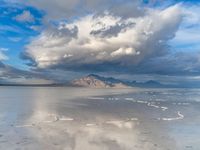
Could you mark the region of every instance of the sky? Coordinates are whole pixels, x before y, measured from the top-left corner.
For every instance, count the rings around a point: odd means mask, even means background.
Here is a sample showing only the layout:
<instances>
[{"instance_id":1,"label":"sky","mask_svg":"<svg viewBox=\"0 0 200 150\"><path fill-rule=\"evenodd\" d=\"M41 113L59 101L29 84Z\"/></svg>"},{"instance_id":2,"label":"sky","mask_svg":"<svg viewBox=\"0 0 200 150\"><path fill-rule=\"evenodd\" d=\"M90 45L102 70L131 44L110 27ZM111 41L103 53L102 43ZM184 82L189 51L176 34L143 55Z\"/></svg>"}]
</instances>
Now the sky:
<instances>
[{"instance_id":1,"label":"sky","mask_svg":"<svg viewBox=\"0 0 200 150\"><path fill-rule=\"evenodd\" d=\"M33 84L60 83L92 73L107 76L111 76L123 79L136 80L143 81L151 79L167 83L181 82L188 83L200 82L200 1L196 0L94 0L28 0L0 0L0 83L29 83Z\"/></svg>"}]
</instances>

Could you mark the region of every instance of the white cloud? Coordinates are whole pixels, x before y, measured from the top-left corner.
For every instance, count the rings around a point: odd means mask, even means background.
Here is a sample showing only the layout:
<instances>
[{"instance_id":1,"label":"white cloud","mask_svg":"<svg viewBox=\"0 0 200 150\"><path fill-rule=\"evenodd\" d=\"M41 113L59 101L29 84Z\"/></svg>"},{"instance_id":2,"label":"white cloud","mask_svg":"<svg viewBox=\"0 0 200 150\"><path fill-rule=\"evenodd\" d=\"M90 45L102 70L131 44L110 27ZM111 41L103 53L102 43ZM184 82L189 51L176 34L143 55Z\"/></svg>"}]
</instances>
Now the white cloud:
<instances>
[{"instance_id":1,"label":"white cloud","mask_svg":"<svg viewBox=\"0 0 200 150\"><path fill-rule=\"evenodd\" d=\"M171 42L174 47L178 47L178 49L187 50L200 50L200 43L199 45L200 37L200 5L183 5L183 21L175 37Z\"/></svg>"},{"instance_id":2,"label":"white cloud","mask_svg":"<svg viewBox=\"0 0 200 150\"><path fill-rule=\"evenodd\" d=\"M20 22L34 22L34 20L35 20L33 15L32 15L30 11L24 10L26 11L24 11L20 14L15 17L14 19Z\"/></svg>"},{"instance_id":3,"label":"white cloud","mask_svg":"<svg viewBox=\"0 0 200 150\"><path fill-rule=\"evenodd\" d=\"M13 42L18 42L22 40L22 38L20 37L9 37L8 39Z\"/></svg>"},{"instance_id":4,"label":"white cloud","mask_svg":"<svg viewBox=\"0 0 200 150\"><path fill-rule=\"evenodd\" d=\"M3 53L9 49L6 48L0 48L0 61L1 61L5 60L10 59Z\"/></svg>"},{"instance_id":5,"label":"white cloud","mask_svg":"<svg viewBox=\"0 0 200 150\"><path fill-rule=\"evenodd\" d=\"M118 63L124 66L129 66L134 65L144 60L148 57L154 55L158 55L164 51L169 40L173 38L181 21L181 11L179 5L175 5L163 10L155 10L151 9L146 11L144 16L127 18L123 18L119 16L114 16L107 12L102 15L94 16L96 15L89 15L81 18L70 23L62 23L56 28L47 29L34 39L32 41L29 45L27 45L25 54L36 63L39 68L51 67L55 65L62 65L66 67L74 67L84 65L103 63Z\"/></svg>"}]
</instances>

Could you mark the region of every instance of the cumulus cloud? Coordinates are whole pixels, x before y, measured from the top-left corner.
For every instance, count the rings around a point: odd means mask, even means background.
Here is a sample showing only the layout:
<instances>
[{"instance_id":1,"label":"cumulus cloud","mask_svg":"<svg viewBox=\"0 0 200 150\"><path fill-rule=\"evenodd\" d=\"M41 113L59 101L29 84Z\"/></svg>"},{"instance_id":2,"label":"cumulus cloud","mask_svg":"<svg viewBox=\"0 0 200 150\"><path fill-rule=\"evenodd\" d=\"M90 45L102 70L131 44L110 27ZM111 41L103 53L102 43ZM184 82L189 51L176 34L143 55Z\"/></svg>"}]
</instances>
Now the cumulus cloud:
<instances>
[{"instance_id":1,"label":"cumulus cloud","mask_svg":"<svg viewBox=\"0 0 200 150\"><path fill-rule=\"evenodd\" d=\"M113 70L121 68L133 68L150 57L159 56L167 52L168 48L168 41L173 38L178 28L182 18L181 14L180 5L175 5L162 10L149 9L145 10L145 14L141 16L124 18L124 17L114 15L107 11L102 14L94 15L88 15L80 18L72 22L60 22L58 26L51 28L49 28L42 32L39 36L34 38L26 47L26 51L24 53L24 58L31 60L32 63L39 68L51 68L55 67L70 70L84 69L82 70L97 69L104 70L107 68Z\"/></svg>"},{"instance_id":2,"label":"cumulus cloud","mask_svg":"<svg viewBox=\"0 0 200 150\"><path fill-rule=\"evenodd\" d=\"M17 15L14 19L18 21L19 22L34 22L34 20L35 20L33 15L32 15L30 11L26 10L24 10L21 14Z\"/></svg>"},{"instance_id":3,"label":"cumulus cloud","mask_svg":"<svg viewBox=\"0 0 200 150\"><path fill-rule=\"evenodd\" d=\"M28 1L22 0L7 0L11 2L28 5L43 11L45 15L43 19L44 24L42 33L31 40L30 44L26 45L22 58L29 60L31 65L43 72L48 72L48 68L55 69L62 69L58 71L71 72L77 71L80 73L100 71L105 71L127 73L140 73L144 74L148 73L157 74L189 74L199 72L198 65L198 54L194 50L198 51L200 47L199 44L199 4L184 3L175 5L176 1L151 0L147 1L135 0L118 1L114 0L67 0L69 1L61 0L56 1L50 0L32 0ZM179 50L188 52L176 53ZM55 26L49 26L52 21ZM191 55L189 52L192 50Z\"/></svg>"}]
</instances>

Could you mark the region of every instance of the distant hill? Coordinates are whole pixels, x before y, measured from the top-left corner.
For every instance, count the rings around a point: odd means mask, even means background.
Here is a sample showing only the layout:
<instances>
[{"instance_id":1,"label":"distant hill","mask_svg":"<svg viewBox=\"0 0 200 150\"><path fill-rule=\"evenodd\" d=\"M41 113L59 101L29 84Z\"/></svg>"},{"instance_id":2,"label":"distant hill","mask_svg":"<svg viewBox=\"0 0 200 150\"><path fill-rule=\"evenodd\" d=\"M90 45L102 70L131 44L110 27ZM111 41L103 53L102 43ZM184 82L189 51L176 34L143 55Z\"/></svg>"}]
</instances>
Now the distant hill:
<instances>
[{"instance_id":1,"label":"distant hill","mask_svg":"<svg viewBox=\"0 0 200 150\"><path fill-rule=\"evenodd\" d=\"M2 82L0 80L0 86L37 86L35 87L42 86L46 86L50 87L59 86L67 86L80 87L99 88L129 88L133 87L150 88L163 88L176 87L180 88L181 86L180 87L171 85L165 85L153 80L150 80L146 82L129 81L125 81L113 78L114 77L103 77L95 74L92 74L85 76L78 79L75 79L71 81L62 83L43 84L24 84L12 83L6 82L8 83Z\"/></svg>"},{"instance_id":2,"label":"distant hill","mask_svg":"<svg viewBox=\"0 0 200 150\"><path fill-rule=\"evenodd\" d=\"M138 82L134 81L128 82L130 81L124 81L110 77L103 77L98 75L92 74L89 75L78 79L76 79L70 82L70 85L78 87L82 87L99 88L123 88L140 87L152 87L154 88L159 87L163 87L165 86L160 83L152 80L142 83L144 82Z\"/></svg>"},{"instance_id":3,"label":"distant hill","mask_svg":"<svg viewBox=\"0 0 200 150\"><path fill-rule=\"evenodd\" d=\"M166 87L169 85L164 85L159 82L152 80L150 80L146 82L139 82L133 81L131 82L131 86L138 87L143 87L146 88L144 87L149 88L147 87L152 88L159 88Z\"/></svg>"},{"instance_id":4,"label":"distant hill","mask_svg":"<svg viewBox=\"0 0 200 150\"><path fill-rule=\"evenodd\" d=\"M112 78L107 78L99 76L94 74L91 74L85 77L79 78L81 79L76 79L70 82L72 86L84 87L97 88L129 88L131 87L127 84L126 84L120 80Z\"/></svg>"}]
</instances>

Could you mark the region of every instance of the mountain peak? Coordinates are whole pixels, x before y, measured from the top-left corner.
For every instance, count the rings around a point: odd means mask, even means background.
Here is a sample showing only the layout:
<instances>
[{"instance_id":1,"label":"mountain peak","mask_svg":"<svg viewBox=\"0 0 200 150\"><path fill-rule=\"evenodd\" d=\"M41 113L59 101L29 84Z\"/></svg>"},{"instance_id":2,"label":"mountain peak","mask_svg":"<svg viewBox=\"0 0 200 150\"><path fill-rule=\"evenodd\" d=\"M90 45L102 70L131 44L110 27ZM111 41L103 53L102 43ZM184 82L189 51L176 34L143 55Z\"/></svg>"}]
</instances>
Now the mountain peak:
<instances>
[{"instance_id":1,"label":"mountain peak","mask_svg":"<svg viewBox=\"0 0 200 150\"><path fill-rule=\"evenodd\" d=\"M129 86L124 84L122 81L112 78L101 77L101 76L94 74L90 74L86 76L79 79L76 79L71 82L72 85L75 86L85 87L96 88L128 88Z\"/></svg>"},{"instance_id":2,"label":"mountain peak","mask_svg":"<svg viewBox=\"0 0 200 150\"><path fill-rule=\"evenodd\" d=\"M162 87L164 86L160 83L156 81L152 80L150 80L146 82L137 83L136 81L128 82L127 80L126 82L118 79L116 79L112 77L104 77L94 74L90 74L86 76L75 80L71 81L71 85L74 86L82 87L97 88L122 88L139 87L155 87Z\"/></svg>"}]
</instances>

